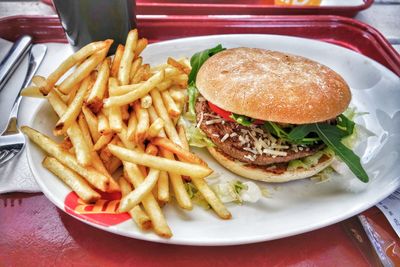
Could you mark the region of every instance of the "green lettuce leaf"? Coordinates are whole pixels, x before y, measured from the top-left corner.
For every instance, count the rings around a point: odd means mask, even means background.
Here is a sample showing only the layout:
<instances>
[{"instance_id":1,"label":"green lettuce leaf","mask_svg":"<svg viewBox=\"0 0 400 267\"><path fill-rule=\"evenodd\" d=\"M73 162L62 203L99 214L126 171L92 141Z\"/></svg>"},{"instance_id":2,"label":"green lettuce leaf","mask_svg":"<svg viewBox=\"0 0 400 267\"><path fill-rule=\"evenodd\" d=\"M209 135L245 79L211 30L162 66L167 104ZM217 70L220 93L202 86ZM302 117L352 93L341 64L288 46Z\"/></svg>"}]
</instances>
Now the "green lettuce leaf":
<instances>
[{"instance_id":1,"label":"green lettuce leaf","mask_svg":"<svg viewBox=\"0 0 400 267\"><path fill-rule=\"evenodd\" d=\"M221 44L220 44L215 47L210 49L207 49L194 54L191 58L190 61L192 69L189 75L189 79L187 83L195 85L197 73L202 65L207 59L221 51L225 50L225 48L223 48Z\"/></svg>"},{"instance_id":2,"label":"green lettuce leaf","mask_svg":"<svg viewBox=\"0 0 400 267\"><path fill-rule=\"evenodd\" d=\"M243 115L240 115L233 113L230 115L230 119L231 118L237 122L239 124L245 126L250 126L254 121L255 120L251 118Z\"/></svg>"}]
</instances>

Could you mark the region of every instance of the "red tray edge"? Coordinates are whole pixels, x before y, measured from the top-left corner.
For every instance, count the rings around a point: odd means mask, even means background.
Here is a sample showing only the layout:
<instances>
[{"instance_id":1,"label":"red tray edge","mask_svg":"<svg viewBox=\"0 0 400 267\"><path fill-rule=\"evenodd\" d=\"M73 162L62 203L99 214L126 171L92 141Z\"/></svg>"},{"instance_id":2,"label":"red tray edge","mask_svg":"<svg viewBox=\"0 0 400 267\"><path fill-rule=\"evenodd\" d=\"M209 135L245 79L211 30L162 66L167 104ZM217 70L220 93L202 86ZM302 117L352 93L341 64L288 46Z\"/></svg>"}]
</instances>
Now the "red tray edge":
<instances>
[{"instance_id":1,"label":"red tray edge","mask_svg":"<svg viewBox=\"0 0 400 267\"><path fill-rule=\"evenodd\" d=\"M187 14L188 10L196 10L196 13L191 15L209 15L226 14L224 15L232 14L239 15L237 14L256 15L274 15L305 14L342 15L351 17L356 15L360 11L368 8L373 4L374 0L364 0L364 4L356 6L339 6L335 7L331 6L289 6L291 7L283 6L263 5L259 4L255 5L237 4L216 4L182 3L163 3L159 2L147 3L137 3L138 14L145 14L152 15L150 14L177 15L182 15Z\"/></svg>"},{"instance_id":2,"label":"red tray edge","mask_svg":"<svg viewBox=\"0 0 400 267\"><path fill-rule=\"evenodd\" d=\"M377 30L371 26L353 19L339 16L329 15L319 16L321 15L314 15L306 16L302 15L288 16L281 15L269 16L252 16L246 17L238 16L220 17L198 16L175 16L153 15L137 15L138 22L142 21L161 20L168 22L179 21L210 21L208 22L216 21L237 22L256 21L260 20L265 21L276 21L303 22L310 21L314 23L323 22L333 22L339 24L345 24L363 31L371 35L382 51L391 68L396 74L400 76L400 55L390 44L384 36ZM9 24L11 25L15 23L19 20L32 20L43 21L50 20L54 25L54 27L61 28L57 15L51 16L13 16L0 18L0 24ZM66 42L65 35L59 34L61 35L46 41L49 42Z\"/></svg>"}]
</instances>

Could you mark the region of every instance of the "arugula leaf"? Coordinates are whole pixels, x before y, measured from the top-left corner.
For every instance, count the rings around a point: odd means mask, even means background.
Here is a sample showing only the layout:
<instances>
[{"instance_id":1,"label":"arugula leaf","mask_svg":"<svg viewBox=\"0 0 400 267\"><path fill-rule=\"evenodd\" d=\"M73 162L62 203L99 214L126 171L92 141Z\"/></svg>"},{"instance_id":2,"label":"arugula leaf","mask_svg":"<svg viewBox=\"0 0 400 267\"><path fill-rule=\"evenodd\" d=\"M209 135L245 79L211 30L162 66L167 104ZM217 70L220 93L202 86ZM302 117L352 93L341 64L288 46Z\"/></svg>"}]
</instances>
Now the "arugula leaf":
<instances>
[{"instance_id":1,"label":"arugula leaf","mask_svg":"<svg viewBox=\"0 0 400 267\"><path fill-rule=\"evenodd\" d=\"M306 145L308 144L312 144L316 142L322 140L318 137L307 137L310 133L315 132L315 127L311 124L306 124L304 125L300 125L292 129L287 136L287 140L293 143Z\"/></svg>"},{"instance_id":2,"label":"arugula leaf","mask_svg":"<svg viewBox=\"0 0 400 267\"><path fill-rule=\"evenodd\" d=\"M239 124L245 126L250 126L254 121L255 120L251 118L244 115L240 115L238 114L232 113L229 117L236 121Z\"/></svg>"},{"instance_id":3,"label":"arugula leaf","mask_svg":"<svg viewBox=\"0 0 400 267\"><path fill-rule=\"evenodd\" d=\"M199 92L197 88L194 84L195 83L191 83L188 87L187 92L188 90L188 99L189 97L188 104L188 112L190 116L191 120L195 120L196 113L195 110L195 106L196 100L199 94Z\"/></svg>"},{"instance_id":4,"label":"arugula leaf","mask_svg":"<svg viewBox=\"0 0 400 267\"><path fill-rule=\"evenodd\" d=\"M368 182L369 178L367 174L363 168L360 162L360 158L351 150L342 144L341 140L343 137L343 131L337 127L332 125L326 124L314 124L315 130L318 135L326 145L334 151L336 155L338 155L346 164L350 169L356 176L358 178L363 182Z\"/></svg>"},{"instance_id":5,"label":"arugula leaf","mask_svg":"<svg viewBox=\"0 0 400 267\"><path fill-rule=\"evenodd\" d=\"M197 82L196 81L196 77L199 70L202 65L207 59L221 51L225 50L225 48L223 48L221 44L220 44L216 46L216 47L199 52L193 55L190 60L191 65L192 69L189 75L189 79L188 82L189 84Z\"/></svg>"},{"instance_id":6,"label":"arugula leaf","mask_svg":"<svg viewBox=\"0 0 400 267\"><path fill-rule=\"evenodd\" d=\"M272 134L278 137L279 138L283 139L288 140L288 136L287 132L283 129L277 124L273 122L265 121L264 125L263 126Z\"/></svg>"},{"instance_id":7,"label":"arugula leaf","mask_svg":"<svg viewBox=\"0 0 400 267\"><path fill-rule=\"evenodd\" d=\"M342 137L350 135L353 133L355 124L352 120L348 119L345 115L342 114L337 117L337 127L344 131L344 136Z\"/></svg>"}]
</instances>

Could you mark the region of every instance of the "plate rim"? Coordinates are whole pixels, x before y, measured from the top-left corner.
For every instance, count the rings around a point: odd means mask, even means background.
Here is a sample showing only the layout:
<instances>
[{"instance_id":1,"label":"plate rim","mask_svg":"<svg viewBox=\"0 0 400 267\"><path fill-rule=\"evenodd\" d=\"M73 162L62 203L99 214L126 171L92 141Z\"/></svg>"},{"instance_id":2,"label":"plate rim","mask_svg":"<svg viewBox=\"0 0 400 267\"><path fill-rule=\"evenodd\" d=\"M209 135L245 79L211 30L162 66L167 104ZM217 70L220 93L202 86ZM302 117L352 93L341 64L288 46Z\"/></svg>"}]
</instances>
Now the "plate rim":
<instances>
[{"instance_id":1,"label":"plate rim","mask_svg":"<svg viewBox=\"0 0 400 267\"><path fill-rule=\"evenodd\" d=\"M180 239L171 238L167 239L159 237L153 233L144 232L137 228L138 231L129 232L118 229L119 224L107 227L84 219L67 212L65 208L64 202L52 195L50 190L48 190L44 182L39 179L40 176L33 163L31 150L32 146L37 147L27 138L26 154L28 161L28 165L36 181L44 194L50 201L64 212L84 223L99 229L126 237L153 242L169 244L185 245L206 246L224 246L248 244L274 240L292 236L312 231L329 226L352 217L369 208L387 197L397 189L395 188L389 189L380 196L374 204L369 203L365 203L343 216L335 216L334 220L330 219L323 220L323 223L319 222L314 224L310 227L306 227L292 231L288 231L278 234L267 235L257 234L250 237L238 238L231 240L220 240L215 242ZM310 42L323 43L324 45L333 46L361 56L377 64L395 77L399 77L395 73L377 61L351 49L323 41L301 37L285 35L263 34L219 34L217 35L207 35L191 37L187 37L168 40L151 44L149 46L153 46L162 45L179 41L183 41L208 38L216 38L229 36L233 38L245 35L248 36L271 36L275 38L283 37L290 39L301 39ZM44 105L48 105L46 101L42 101L37 107L28 123L31 127L37 115ZM400 179L400 176L395 179ZM72 192L70 188L67 189Z\"/></svg>"}]
</instances>

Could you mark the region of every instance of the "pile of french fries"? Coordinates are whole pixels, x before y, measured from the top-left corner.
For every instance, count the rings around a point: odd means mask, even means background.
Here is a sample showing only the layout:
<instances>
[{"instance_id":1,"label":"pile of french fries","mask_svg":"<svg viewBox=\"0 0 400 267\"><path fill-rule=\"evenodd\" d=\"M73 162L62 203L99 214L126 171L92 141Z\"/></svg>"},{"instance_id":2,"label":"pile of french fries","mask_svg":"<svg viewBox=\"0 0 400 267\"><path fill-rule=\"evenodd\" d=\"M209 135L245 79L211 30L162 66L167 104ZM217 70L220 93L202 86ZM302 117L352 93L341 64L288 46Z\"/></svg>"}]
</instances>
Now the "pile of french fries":
<instances>
[{"instance_id":1,"label":"pile of french fries","mask_svg":"<svg viewBox=\"0 0 400 267\"><path fill-rule=\"evenodd\" d=\"M190 180L220 218L225 219L232 218L230 213L207 184L204 178L213 172L198 156L190 152L184 127L177 122L187 100L186 87L191 67L187 59L176 60L169 57L166 64L153 67L144 63L140 55L148 43L147 39L138 37L138 33L136 29L129 31L125 45L119 45L113 57L106 57L113 40L108 40L90 43L69 57L53 72L47 78L35 76L31 85L23 90L22 96L45 96L59 117L53 132L55 136L63 136L64 140L58 144L47 136L27 126L20 128L28 137L48 154L43 161L43 166L53 173L69 186L85 202L94 202L101 198L100 192L121 192L122 197L119 206L119 212L128 212L139 228L143 230L153 229L155 233L162 237L168 238L173 235L160 207L171 201L172 194L180 208L191 211L193 204L185 188L185 183Z\"/></svg>"}]
</instances>

